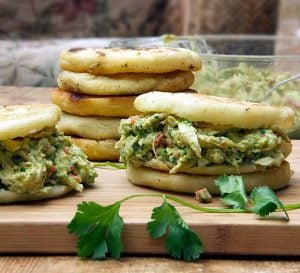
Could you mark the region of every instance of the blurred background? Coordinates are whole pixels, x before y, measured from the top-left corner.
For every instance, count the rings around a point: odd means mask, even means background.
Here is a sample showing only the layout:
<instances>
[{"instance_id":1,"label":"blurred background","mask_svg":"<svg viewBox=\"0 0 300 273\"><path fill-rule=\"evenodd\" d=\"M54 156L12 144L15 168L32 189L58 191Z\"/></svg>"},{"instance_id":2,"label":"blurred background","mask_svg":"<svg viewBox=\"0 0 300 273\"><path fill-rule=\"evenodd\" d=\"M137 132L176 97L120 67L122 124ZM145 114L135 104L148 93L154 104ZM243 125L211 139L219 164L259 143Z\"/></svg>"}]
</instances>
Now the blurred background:
<instances>
[{"instance_id":1,"label":"blurred background","mask_svg":"<svg viewBox=\"0 0 300 273\"><path fill-rule=\"evenodd\" d=\"M156 36L168 33L179 35L208 34L275 34L289 36L300 35L300 0L229 0L225 1L215 0L150 0L146 1L128 0L18 0L11 1L7 0L0 0L0 38L7 39L75 38L90 37L116 37Z\"/></svg>"},{"instance_id":2,"label":"blurred background","mask_svg":"<svg viewBox=\"0 0 300 273\"><path fill-rule=\"evenodd\" d=\"M109 46L113 40L121 38L159 36L166 34L183 35L210 35L221 39L221 43L213 44L217 51L221 48L221 53L270 55L275 54L300 55L300 0L174 0L54 0L0 0L0 85L35 86L56 86L56 78L59 72L58 60L60 51L68 48L81 46ZM259 41L253 40L244 40L243 45L234 46L230 43L222 42L222 35L226 37L244 35L267 38ZM281 42L273 41L279 37L289 38ZM263 41L263 48L257 45ZM145 45L144 40L141 45Z\"/></svg>"}]
</instances>

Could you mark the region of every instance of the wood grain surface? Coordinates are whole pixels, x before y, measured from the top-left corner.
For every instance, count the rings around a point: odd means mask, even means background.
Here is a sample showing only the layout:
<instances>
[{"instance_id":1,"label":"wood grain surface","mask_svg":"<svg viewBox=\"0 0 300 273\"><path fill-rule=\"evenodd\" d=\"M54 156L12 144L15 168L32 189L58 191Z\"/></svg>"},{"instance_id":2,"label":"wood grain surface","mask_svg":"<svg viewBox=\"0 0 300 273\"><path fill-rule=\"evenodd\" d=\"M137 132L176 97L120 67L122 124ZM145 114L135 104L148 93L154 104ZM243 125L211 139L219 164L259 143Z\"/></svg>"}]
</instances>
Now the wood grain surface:
<instances>
[{"instance_id":1,"label":"wood grain surface","mask_svg":"<svg viewBox=\"0 0 300 273\"><path fill-rule=\"evenodd\" d=\"M60 272L71 273L115 273L136 273L140 272L145 273L195 273L255 273L300 273L300 263L295 260L277 261L271 258L263 260L261 259L248 257L243 259L234 259L236 260L220 258L216 259L208 258L199 260L195 262L187 262L174 260L164 257L124 257L119 261L109 259L102 261L80 260L79 258L70 256L12 256L8 257L0 257L0 273L56 273Z\"/></svg>"},{"instance_id":2,"label":"wood grain surface","mask_svg":"<svg viewBox=\"0 0 300 273\"><path fill-rule=\"evenodd\" d=\"M0 256L0 273L69 272L176 272L276 272L293 273L300 272L299 252L299 211L290 212L291 221L287 223L272 220L262 221L251 215L243 215L237 225L235 215L216 215L202 214L179 208L186 220L191 222L191 227L202 226L197 228L205 242L205 248L211 252L215 249L220 253L228 253L238 245L241 252L246 253L248 246L264 255L266 249L274 249L270 252L290 252L290 246L294 255L295 251L299 255L290 257L281 255L255 257L246 255L236 256L227 255L223 256L208 256L196 262L190 262L176 261L163 256L135 256L123 257L120 261L108 260L99 262L83 260L73 256L44 256L40 256L40 252L48 253L49 249L57 249L57 245L61 244L66 245L69 252L74 252L75 238L67 234L65 225L74 212L69 211L66 216L61 209L65 207L64 200L69 204L80 202L96 190L91 188L81 194L72 194L60 200L45 201L35 204L1 206L0 215L1 221L0 226L6 225L8 229L0 229L0 245L2 254L7 256ZM136 227L135 241L129 238L126 241L126 250L128 251L137 245L137 249L146 248L142 244L146 245L149 252L156 250L162 253L161 242L154 243L150 240L141 240L140 238L145 235L144 228L139 225L140 219L148 219L150 211L143 211L142 200L137 200L129 202L121 212L126 224L124 237L129 236ZM26 87L0 87L0 105L34 102L50 102L50 89ZM284 201L299 202L299 187L296 182L300 179L298 171L296 171L290 187L278 193ZM103 188L108 186L114 192L121 192L117 185L111 182L109 171L98 170L100 174L96 188L100 193ZM298 141L295 145L293 155L289 158L294 169L299 166L300 156ZM136 192L148 191L125 182L127 186L126 192L122 192L123 197L131 188ZM110 203L116 198L109 193L104 200L93 200L101 203ZM20 251L12 247L11 244L22 248L23 254L9 256L5 249L9 249L12 254ZM52 207L51 213L46 216L40 215L48 207ZM115 171L113 177L119 176L123 171ZM218 206L219 202L215 198L212 206ZM148 204L160 202L147 199ZM41 227L44 233L35 234ZM39 253L33 254L38 248L42 248ZM269 241L262 241L266 234ZM189 201L194 198L185 196ZM17 242L17 238L22 238L21 242ZM245 237L246 241L238 242ZM247 226L248 230L244 230L243 226ZM268 236L271 231L274 236ZM6 221L2 219L5 214ZM45 222L41 226L41 220ZM55 226L53 220L57 221Z\"/></svg>"}]
</instances>

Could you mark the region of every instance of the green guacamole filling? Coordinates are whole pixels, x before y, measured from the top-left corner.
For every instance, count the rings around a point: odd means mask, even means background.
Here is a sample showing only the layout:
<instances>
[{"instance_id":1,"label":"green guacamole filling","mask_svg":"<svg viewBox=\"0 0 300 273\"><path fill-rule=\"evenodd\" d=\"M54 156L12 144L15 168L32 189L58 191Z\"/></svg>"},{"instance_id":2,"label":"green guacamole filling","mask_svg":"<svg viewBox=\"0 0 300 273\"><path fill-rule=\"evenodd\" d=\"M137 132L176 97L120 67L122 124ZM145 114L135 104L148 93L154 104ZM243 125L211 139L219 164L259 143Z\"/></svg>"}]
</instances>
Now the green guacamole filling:
<instances>
[{"instance_id":1,"label":"green guacamole filling","mask_svg":"<svg viewBox=\"0 0 300 273\"><path fill-rule=\"evenodd\" d=\"M275 166L279 166L284 159L284 156L279 148L283 138L272 131L264 128L254 129L227 128L199 122L191 122L172 115L162 114L150 114L145 116L136 116L122 120L119 128L121 136L118 146L121 148L120 155L121 161L126 162L130 162L137 166L153 159L157 159L170 167L170 173L176 173L187 168L223 165L238 167L244 164L252 164L264 167Z\"/></svg>"},{"instance_id":2,"label":"green guacamole filling","mask_svg":"<svg viewBox=\"0 0 300 273\"><path fill-rule=\"evenodd\" d=\"M16 193L35 193L40 192L47 193L51 186L58 184L67 185L77 191L82 191L83 187L82 183L88 184L93 183L97 174L87 159L86 155L76 146L72 144L71 140L60 132L53 128L47 128L42 131L23 138L17 138L12 140L0 141L0 187Z\"/></svg>"}]
</instances>

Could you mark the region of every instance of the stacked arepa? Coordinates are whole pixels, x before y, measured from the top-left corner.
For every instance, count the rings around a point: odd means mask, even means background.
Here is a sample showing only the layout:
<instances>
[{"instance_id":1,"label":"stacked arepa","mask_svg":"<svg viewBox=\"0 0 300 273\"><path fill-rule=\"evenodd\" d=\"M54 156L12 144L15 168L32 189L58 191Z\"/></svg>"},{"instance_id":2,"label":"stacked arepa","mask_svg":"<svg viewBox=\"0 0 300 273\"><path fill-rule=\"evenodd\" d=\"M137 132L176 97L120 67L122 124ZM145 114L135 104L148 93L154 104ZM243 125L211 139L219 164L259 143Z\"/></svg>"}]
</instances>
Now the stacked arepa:
<instances>
[{"instance_id":1,"label":"stacked arepa","mask_svg":"<svg viewBox=\"0 0 300 273\"><path fill-rule=\"evenodd\" d=\"M61 108L63 112L57 128L66 134L72 136L73 142L84 151L90 160L100 160L119 161L119 149L115 147L120 137L118 129L121 119L140 114L132 105L137 95L152 91L173 92L180 92L185 91L194 83L194 76L193 71L201 70L201 62L199 56L193 51L182 48L168 48L161 48L75 48L62 52L60 56L60 66L62 70L58 78L58 87L52 93L52 101Z\"/></svg>"}]
</instances>

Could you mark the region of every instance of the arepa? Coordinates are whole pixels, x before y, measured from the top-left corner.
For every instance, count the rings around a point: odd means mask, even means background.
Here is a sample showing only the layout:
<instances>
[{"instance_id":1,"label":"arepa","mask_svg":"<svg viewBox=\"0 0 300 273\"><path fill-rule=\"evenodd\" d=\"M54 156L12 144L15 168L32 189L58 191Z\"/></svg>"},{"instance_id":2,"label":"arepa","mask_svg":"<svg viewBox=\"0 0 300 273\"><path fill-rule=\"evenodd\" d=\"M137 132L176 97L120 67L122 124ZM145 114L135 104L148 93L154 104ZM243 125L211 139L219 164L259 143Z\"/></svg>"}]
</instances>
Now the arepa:
<instances>
[{"instance_id":1,"label":"arepa","mask_svg":"<svg viewBox=\"0 0 300 273\"><path fill-rule=\"evenodd\" d=\"M85 72L93 74L101 74L99 75L110 74L127 73L131 72L138 73L166 73L174 71L196 71L201 69L201 61L199 55L192 51L184 48L174 48L162 47L160 48L137 48L133 49L125 48L75 48L62 52L60 56L60 67L65 70L76 72Z\"/></svg>"},{"instance_id":2,"label":"arepa","mask_svg":"<svg viewBox=\"0 0 300 273\"><path fill-rule=\"evenodd\" d=\"M2 204L6 204L18 202L33 201L37 201L45 199L55 198L60 197L74 190L72 187L64 185L54 185L46 191L42 191L33 193L18 193L1 189L0 190L0 203Z\"/></svg>"},{"instance_id":3,"label":"arepa","mask_svg":"<svg viewBox=\"0 0 300 273\"><path fill-rule=\"evenodd\" d=\"M32 104L30 105L20 105L0 106L0 140L4 140L19 137L23 137L29 134L37 132L47 127L51 127L55 125L58 121L60 119L61 111L59 107L53 104Z\"/></svg>"},{"instance_id":4,"label":"arepa","mask_svg":"<svg viewBox=\"0 0 300 273\"><path fill-rule=\"evenodd\" d=\"M284 106L273 106L265 104L255 103L244 101L239 101L228 98L188 93L176 93L149 92L149 93L138 96L134 103L134 107L141 112L148 113L152 112L173 114L173 115L193 121L205 122L217 125L229 126L233 127L244 128L274 127L287 128L293 124L294 118L294 113L291 108Z\"/></svg>"},{"instance_id":5,"label":"arepa","mask_svg":"<svg viewBox=\"0 0 300 273\"><path fill-rule=\"evenodd\" d=\"M141 186L145 186L169 191L194 194L197 190L205 188L213 195L219 195L220 193L214 182L220 175L201 175L181 173L171 174L150 168L142 167L137 167L128 163L126 171L127 176L131 183ZM265 171L245 173L242 174L246 192L250 193L253 188L263 185L267 186L275 190L279 189L287 185L291 178L292 174L289 163L285 161L278 167L273 167Z\"/></svg>"},{"instance_id":6,"label":"arepa","mask_svg":"<svg viewBox=\"0 0 300 273\"><path fill-rule=\"evenodd\" d=\"M57 123L56 128L62 131L67 135L74 136L78 136L84 138L97 140L100 139L119 139L120 135L118 131L118 128L120 124L120 118L111 117L81 116L71 115L63 112L60 121Z\"/></svg>"},{"instance_id":7,"label":"arepa","mask_svg":"<svg viewBox=\"0 0 300 273\"><path fill-rule=\"evenodd\" d=\"M82 116L96 116L119 117L127 117L140 113L134 108L133 103L136 96L95 96L83 94L79 94L63 91L57 88L52 92L51 96L52 102L60 107L62 111L72 114Z\"/></svg>"},{"instance_id":8,"label":"arepa","mask_svg":"<svg viewBox=\"0 0 300 273\"><path fill-rule=\"evenodd\" d=\"M77 146L86 154L90 161L91 160L100 160L118 161L120 155L119 150L119 149L115 147L118 140L114 139L95 140L80 138L72 137L72 139L73 143Z\"/></svg>"},{"instance_id":9,"label":"arepa","mask_svg":"<svg viewBox=\"0 0 300 273\"><path fill-rule=\"evenodd\" d=\"M128 73L108 75L93 75L89 73L78 73L67 71L62 71L58 78L58 87L63 90L75 93L81 93L93 95L109 96L120 95L131 95L140 94L154 90L170 92L178 92L189 88L193 84L194 76L192 72L177 71L168 73L157 74L137 73Z\"/></svg>"}]
</instances>

